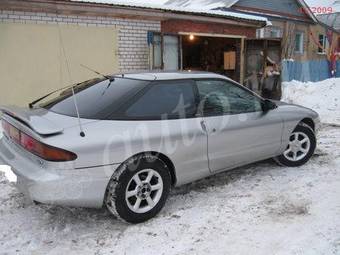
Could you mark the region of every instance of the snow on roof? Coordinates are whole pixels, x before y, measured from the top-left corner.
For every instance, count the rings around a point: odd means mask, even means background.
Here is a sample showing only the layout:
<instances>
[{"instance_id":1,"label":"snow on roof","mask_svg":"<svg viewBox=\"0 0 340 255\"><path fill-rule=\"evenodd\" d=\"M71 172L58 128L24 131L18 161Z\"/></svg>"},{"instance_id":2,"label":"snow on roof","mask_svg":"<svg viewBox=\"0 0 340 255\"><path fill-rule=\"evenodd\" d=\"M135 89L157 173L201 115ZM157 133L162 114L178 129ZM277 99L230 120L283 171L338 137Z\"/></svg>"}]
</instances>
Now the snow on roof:
<instances>
[{"instance_id":1,"label":"snow on roof","mask_svg":"<svg viewBox=\"0 0 340 255\"><path fill-rule=\"evenodd\" d=\"M88 2L108 4L119 5L138 7L151 8L160 9L158 8L173 9L180 9L185 8L199 10L201 11L214 9L222 7L229 7L239 0L70 0L73 1Z\"/></svg>"},{"instance_id":2,"label":"snow on roof","mask_svg":"<svg viewBox=\"0 0 340 255\"><path fill-rule=\"evenodd\" d=\"M153 9L157 9L169 11L173 11L190 13L201 14L224 17L227 18L234 18L248 20L253 21L268 22L267 18L253 15L229 11L213 10L222 7L229 7L239 0L157 0L157 2L154 0L89 0L70 0L76 2L84 2L104 4L108 4L120 6L133 7Z\"/></svg>"}]
</instances>

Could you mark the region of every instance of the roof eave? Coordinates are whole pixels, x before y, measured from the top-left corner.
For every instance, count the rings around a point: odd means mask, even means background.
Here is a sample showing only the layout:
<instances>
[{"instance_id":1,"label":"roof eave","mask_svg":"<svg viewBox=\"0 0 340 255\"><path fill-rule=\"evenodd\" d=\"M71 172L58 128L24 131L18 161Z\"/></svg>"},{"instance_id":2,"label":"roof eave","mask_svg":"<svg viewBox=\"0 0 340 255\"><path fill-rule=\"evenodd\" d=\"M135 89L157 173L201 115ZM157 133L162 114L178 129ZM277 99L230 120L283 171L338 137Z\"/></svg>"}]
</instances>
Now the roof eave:
<instances>
[{"instance_id":1,"label":"roof eave","mask_svg":"<svg viewBox=\"0 0 340 255\"><path fill-rule=\"evenodd\" d=\"M247 19L229 16L196 12L178 11L144 7L131 7L101 3L80 2L76 2L68 0L0 0L0 9L5 9L19 11L29 11L46 12L60 14L60 13L74 15L85 15L89 16L93 15L112 16L123 16L127 18L135 18L133 19L143 18L162 21L168 19L188 19L197 21L229 24L239 26L258 27L262 27L266 25L266 21Z\"/></svg>"},{"instance_id":2,"label":"roof eave","mask_svg":"<svg viewBox=\"0 0 340 255\"><path fill-rule=\"evenodd\" d=\"M318 20L314 14L311 10L309 6L308 6L304 0L297 0L302 6L307 15L312 19L314 23L318 23Z\"/></svg>"}]
</instances>

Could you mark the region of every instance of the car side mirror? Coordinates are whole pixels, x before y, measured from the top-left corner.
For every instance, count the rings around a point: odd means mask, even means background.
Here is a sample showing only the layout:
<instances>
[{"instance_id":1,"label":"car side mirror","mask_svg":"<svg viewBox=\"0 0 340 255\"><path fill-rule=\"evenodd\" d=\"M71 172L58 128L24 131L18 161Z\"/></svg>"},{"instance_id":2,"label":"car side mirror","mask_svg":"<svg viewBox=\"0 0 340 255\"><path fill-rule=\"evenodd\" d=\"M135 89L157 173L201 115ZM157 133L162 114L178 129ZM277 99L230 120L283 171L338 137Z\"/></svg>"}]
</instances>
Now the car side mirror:
<instances>
[{"instance_id":1,"label":"car side mirror","mask_svg":"<svg viewBox=\"0 0 340 255\"><path fill-rule=\"evenodd\" d=\"M276 108L277 108L277 105L273 102L271 100L265 99L266 100L262 101L262 108L263 112L267 112Z\"/></svg>"}]
</instances>

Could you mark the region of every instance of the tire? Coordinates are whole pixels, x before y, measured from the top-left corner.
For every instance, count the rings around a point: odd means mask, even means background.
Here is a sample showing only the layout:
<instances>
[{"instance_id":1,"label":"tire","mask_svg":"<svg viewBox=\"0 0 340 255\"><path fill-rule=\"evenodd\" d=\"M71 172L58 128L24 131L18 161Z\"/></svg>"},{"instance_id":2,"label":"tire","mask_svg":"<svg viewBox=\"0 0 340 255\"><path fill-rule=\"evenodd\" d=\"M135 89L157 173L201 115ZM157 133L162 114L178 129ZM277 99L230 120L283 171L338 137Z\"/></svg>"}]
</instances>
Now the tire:
<instances>
[{"instance_id":1,"label":"tire","mask_svg":"<svg viewBox=\"0 0 340 255\"><path fill-rule=\"evenodd\" d=\"M171 188L171 178L169 170L166 164L157 157L149 155L139 155L141 156L134 157L121 165L113 175L106 190L105 201L106 206L113 215L122 220L131 223L140 223L149 220L158 214L165 204Z\"/></svg>"},{"instance_id":2,"label":"tire","mask_svg":"<svg viewBox=\"0 0 340 255\"><path fill-rule=\"evenodd\" d=\"M304 125L298 125L292 133L289 140L290 140L289 144L286 149L284 153L279 156L274 158L276 162L283 166L292 167L296 167L301 166L308 162L314 153L316 146L316 139L314 131L308 126Z\"/></svg>"}]
</instances>

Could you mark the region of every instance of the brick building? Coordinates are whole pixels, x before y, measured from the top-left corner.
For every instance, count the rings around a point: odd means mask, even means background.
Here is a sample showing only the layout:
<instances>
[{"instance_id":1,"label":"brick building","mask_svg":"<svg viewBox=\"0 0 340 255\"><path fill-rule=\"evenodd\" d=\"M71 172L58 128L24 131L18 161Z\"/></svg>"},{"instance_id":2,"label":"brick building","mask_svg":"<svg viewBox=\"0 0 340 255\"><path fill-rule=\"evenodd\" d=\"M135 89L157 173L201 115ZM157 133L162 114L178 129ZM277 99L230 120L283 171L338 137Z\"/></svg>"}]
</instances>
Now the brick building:
<instances>
[{"instance_id":1,"label":"brick building","mask_svg":"<svg viewBox=\"0 0 340 255\"><path fill-rule=\"evenodd\" d=\"M250 15L229 12L194 10L182 8L167 8L144 6L133 6L115 1L111 4L96 2L65 0L1 0L0 5L0 76L0 104L14 103L23 105L30 101L51 90L95 76L87 67L106 73L123 72L150 69L182 69L215 71L227 74L238 80L243 80L244 53L244 39L256 36L256 29L266 26L266 19ZM230 62L226 68L225 61Z\"/></svg>"}]
</instances>

